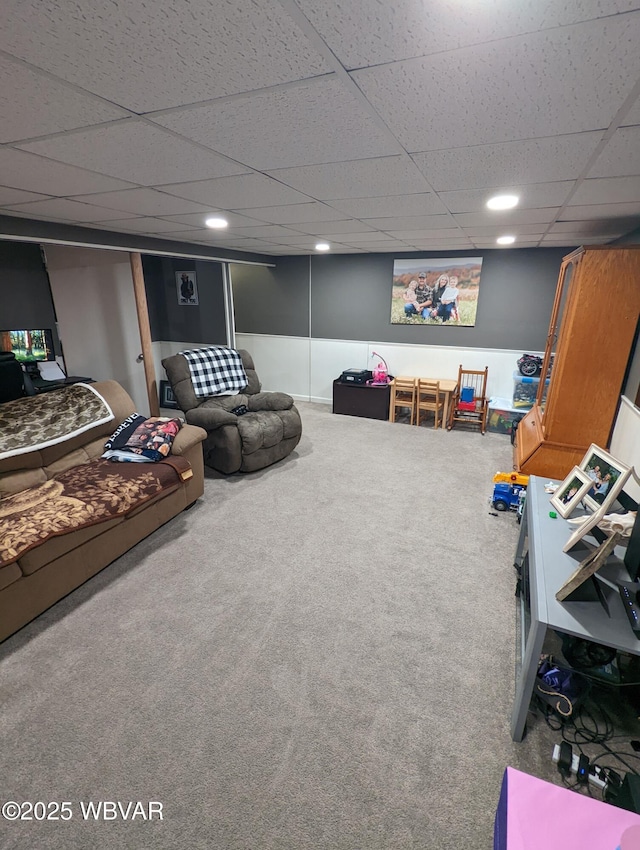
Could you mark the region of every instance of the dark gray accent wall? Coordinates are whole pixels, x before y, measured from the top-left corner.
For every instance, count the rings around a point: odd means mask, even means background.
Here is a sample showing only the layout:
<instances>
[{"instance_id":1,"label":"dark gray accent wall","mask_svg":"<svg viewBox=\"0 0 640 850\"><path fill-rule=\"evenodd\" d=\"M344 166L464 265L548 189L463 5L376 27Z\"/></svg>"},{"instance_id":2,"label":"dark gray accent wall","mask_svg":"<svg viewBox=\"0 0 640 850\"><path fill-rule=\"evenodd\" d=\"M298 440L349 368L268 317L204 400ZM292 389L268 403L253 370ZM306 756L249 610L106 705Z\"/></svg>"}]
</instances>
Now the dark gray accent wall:
<instances>
[{"instance_id":1,"label":"dark gray accent wall","mask_svg":"<svg viewBox=\"0 0 640 850\"><path fill-rule=\"evenodd\" d=\"M152 340L159 340L219 344L227 344L222 265L214 262L143 255L142 260ZM199 304L183 306L178 303L175 273L184 271L196 272Z\"/></svg>"},{"instance_id":2,"label":"dark gray accent wall","mask_svg":"<svg viewBox=\"0 0 640 850\"><path fill-rule=\"evenodd\" d=\"M570 247L545 249L479 250L464 252L443 251L412 255L331 255L311 258L311 296L312 338L353 339L415 344L532 350L544 349L552 306L562 257L574 249ZM392 270L394 258L410 259L415 256L444 257L482 256L483 261L475 327L462 327L438 325L402 325L390 323Z\"/></svg>"},{"instance_id":3,"label":"dark gray accent wall","mask_svg":"<svg viewBox=\"0 0 640 850\"><path fill-rule=\"evenodd\" d=\"M557 248L488 250L461 252L444 251L425 254L373 254L275 258L275 269L231 266L237 331L241 332L337 339L433 345L542 350L545 346L550 316L562 258L578 246ZM482 256L483 262L476 323L473 328L430 325L396 325L390 323L392 274L394 258L431 257L461 257Z\"/></svg>"},{"instance_id":4,"label":"dark gray accent wall","mask_svg":"<svg viewBox=\"0 0 640 850\"><path fill-rule=\"evenodd\" d=\"M56 327L55 312L48 276L44 263L40 246L34 243L27 243L0 241L0 330L21 329L52 329L55 353L59 355L61 351Z\"/></svg>"},{"instance_id":5,"label":"dark gray accent wall","mask_svg":"<svg viewBox=\"0 0 640 850\"><path fill-rule=\"evenodd\" d=\"M242 333L285 335L309 337L309 279L310 257L275 257L276 267L270 268L231 264L230 271L233 293L236 331Z\"/></svg>"}]
</instances>

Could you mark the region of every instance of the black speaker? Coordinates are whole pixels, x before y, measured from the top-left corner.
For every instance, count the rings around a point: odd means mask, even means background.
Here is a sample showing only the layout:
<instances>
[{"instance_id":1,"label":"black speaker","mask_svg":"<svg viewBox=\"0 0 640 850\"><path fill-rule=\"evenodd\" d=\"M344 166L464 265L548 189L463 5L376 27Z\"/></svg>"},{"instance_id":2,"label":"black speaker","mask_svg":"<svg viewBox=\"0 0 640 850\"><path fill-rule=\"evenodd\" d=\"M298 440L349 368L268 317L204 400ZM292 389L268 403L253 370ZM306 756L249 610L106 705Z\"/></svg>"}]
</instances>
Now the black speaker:
<instances>
[{"instance_id":1,"label":"black speaker","mask_svg":"<svg viewBox=\"0 0 640 850\"><path fill-rule=\"evenodd\" d=\"M614 802L616 806L640 814L640 776L629 773L625 777Z\"/></svg>"},{"instance_id":2,"label":"black speaker","mask_svg":"<svg viewBox=\"0 0 640 850\"><path fill-rule=\"evenodd\" d=\"M633 527L624 558L624 563L632 581L637 581L640 576L640 511L636 514L636 519Z\"/></svg>"}]
</instances>

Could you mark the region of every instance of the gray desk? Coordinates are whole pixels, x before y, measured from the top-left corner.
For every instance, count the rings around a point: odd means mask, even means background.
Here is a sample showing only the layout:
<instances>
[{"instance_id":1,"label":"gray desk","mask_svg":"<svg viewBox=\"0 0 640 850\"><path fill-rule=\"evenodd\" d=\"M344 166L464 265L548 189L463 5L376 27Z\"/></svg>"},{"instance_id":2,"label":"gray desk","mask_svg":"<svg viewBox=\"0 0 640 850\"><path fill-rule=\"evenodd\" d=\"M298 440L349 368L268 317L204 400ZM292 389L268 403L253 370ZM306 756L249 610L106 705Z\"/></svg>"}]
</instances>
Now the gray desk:
<instances>
[{"instance_id":1,"label":"gray desk","mask_svg":"<svg viewBox=\"0 0 640 850\"><path fill-rule=\"evenodd\" d=\"M562 517L550 518L549 496L544 490L545 479L531 475L516 553L516 563L521 564L528 549L528 566L530 605L529 611L521 597L519 646L517 651L516 688L511 723L511 732L513 741L521 741L524 735L527 715L532 695L539 660L547 630L551 629L573 636L589 639L625 652L640 655L640 642L632 630L615 585L615 579L629 580L629 576L619 559L605 565L598 573L603 583L609 605L609 617L599 602L558 602L554 595L587 554L585 549L565 553L561 550L572 532L572 527Z\"/></svg>"}]
</instances>

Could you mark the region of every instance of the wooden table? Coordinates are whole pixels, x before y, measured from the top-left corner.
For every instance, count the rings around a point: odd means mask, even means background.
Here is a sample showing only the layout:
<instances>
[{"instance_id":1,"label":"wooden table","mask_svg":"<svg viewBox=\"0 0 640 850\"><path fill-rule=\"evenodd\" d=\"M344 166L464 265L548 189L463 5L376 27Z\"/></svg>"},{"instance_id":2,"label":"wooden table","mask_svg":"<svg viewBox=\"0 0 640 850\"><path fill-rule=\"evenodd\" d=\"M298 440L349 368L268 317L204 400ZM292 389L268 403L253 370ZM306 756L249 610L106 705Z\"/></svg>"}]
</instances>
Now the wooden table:
<instances>
[{"instance_id":1,"label":"wooden table","mask_svg":"<svg viewBox=\"0 0 640 850\"><path fill-rule=\"evenodd\" d=\"M450 400L457 386L457 379L449 379L435 378L420 376L420 379L439 383L440 391L444 396L443 416L442 421L442 427L446 427Z\"/></svg>"}]
</instances>

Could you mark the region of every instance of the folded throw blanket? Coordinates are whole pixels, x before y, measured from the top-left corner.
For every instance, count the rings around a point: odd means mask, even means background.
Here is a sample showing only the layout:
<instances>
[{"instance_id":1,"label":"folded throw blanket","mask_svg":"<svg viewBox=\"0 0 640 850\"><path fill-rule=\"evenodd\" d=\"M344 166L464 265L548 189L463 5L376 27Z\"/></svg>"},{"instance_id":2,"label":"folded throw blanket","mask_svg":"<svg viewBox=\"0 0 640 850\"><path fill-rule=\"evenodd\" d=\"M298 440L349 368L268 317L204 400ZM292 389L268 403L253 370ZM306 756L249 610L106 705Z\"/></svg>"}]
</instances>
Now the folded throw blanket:
<instances>
[{"instance_id":1,"label":"folded throw blanket","mask_svg":"<svg viewBox=\"0 0 640 850\"><path fill-rule=\"evenodd\" d=\"M24 454L57 444L113 419L113 413L108 403L90 384L79 383L49 392L17 399L0 405L0 459Z\"/></svg>"},{"instance_id":2,"label":"folded throw blanket","mask_svg":"<svg viewBox=\"0 0 640 850\"><path fill-rule=\"evenodd\" d=\"M178 418L156 417L146 418L140 414L134 413L124 421L105 443L105 451L101 457L114 461L145 462L158 462L170 454L173 442L182 425Z\"/></svg>"},{"instance_id":3,"label":"folded throw blanket","mask_svg":"<svg viewBox=\"0 0 640 850\"><path fill-rule=\"evenodd\" d=\"M201 398L210 396L236 393L247 385L248 381L240 354L235 350L220 346L212 346L203 348L177 352L186 358L188 363L195 395Z\"/></svg>"}]
</instances>

